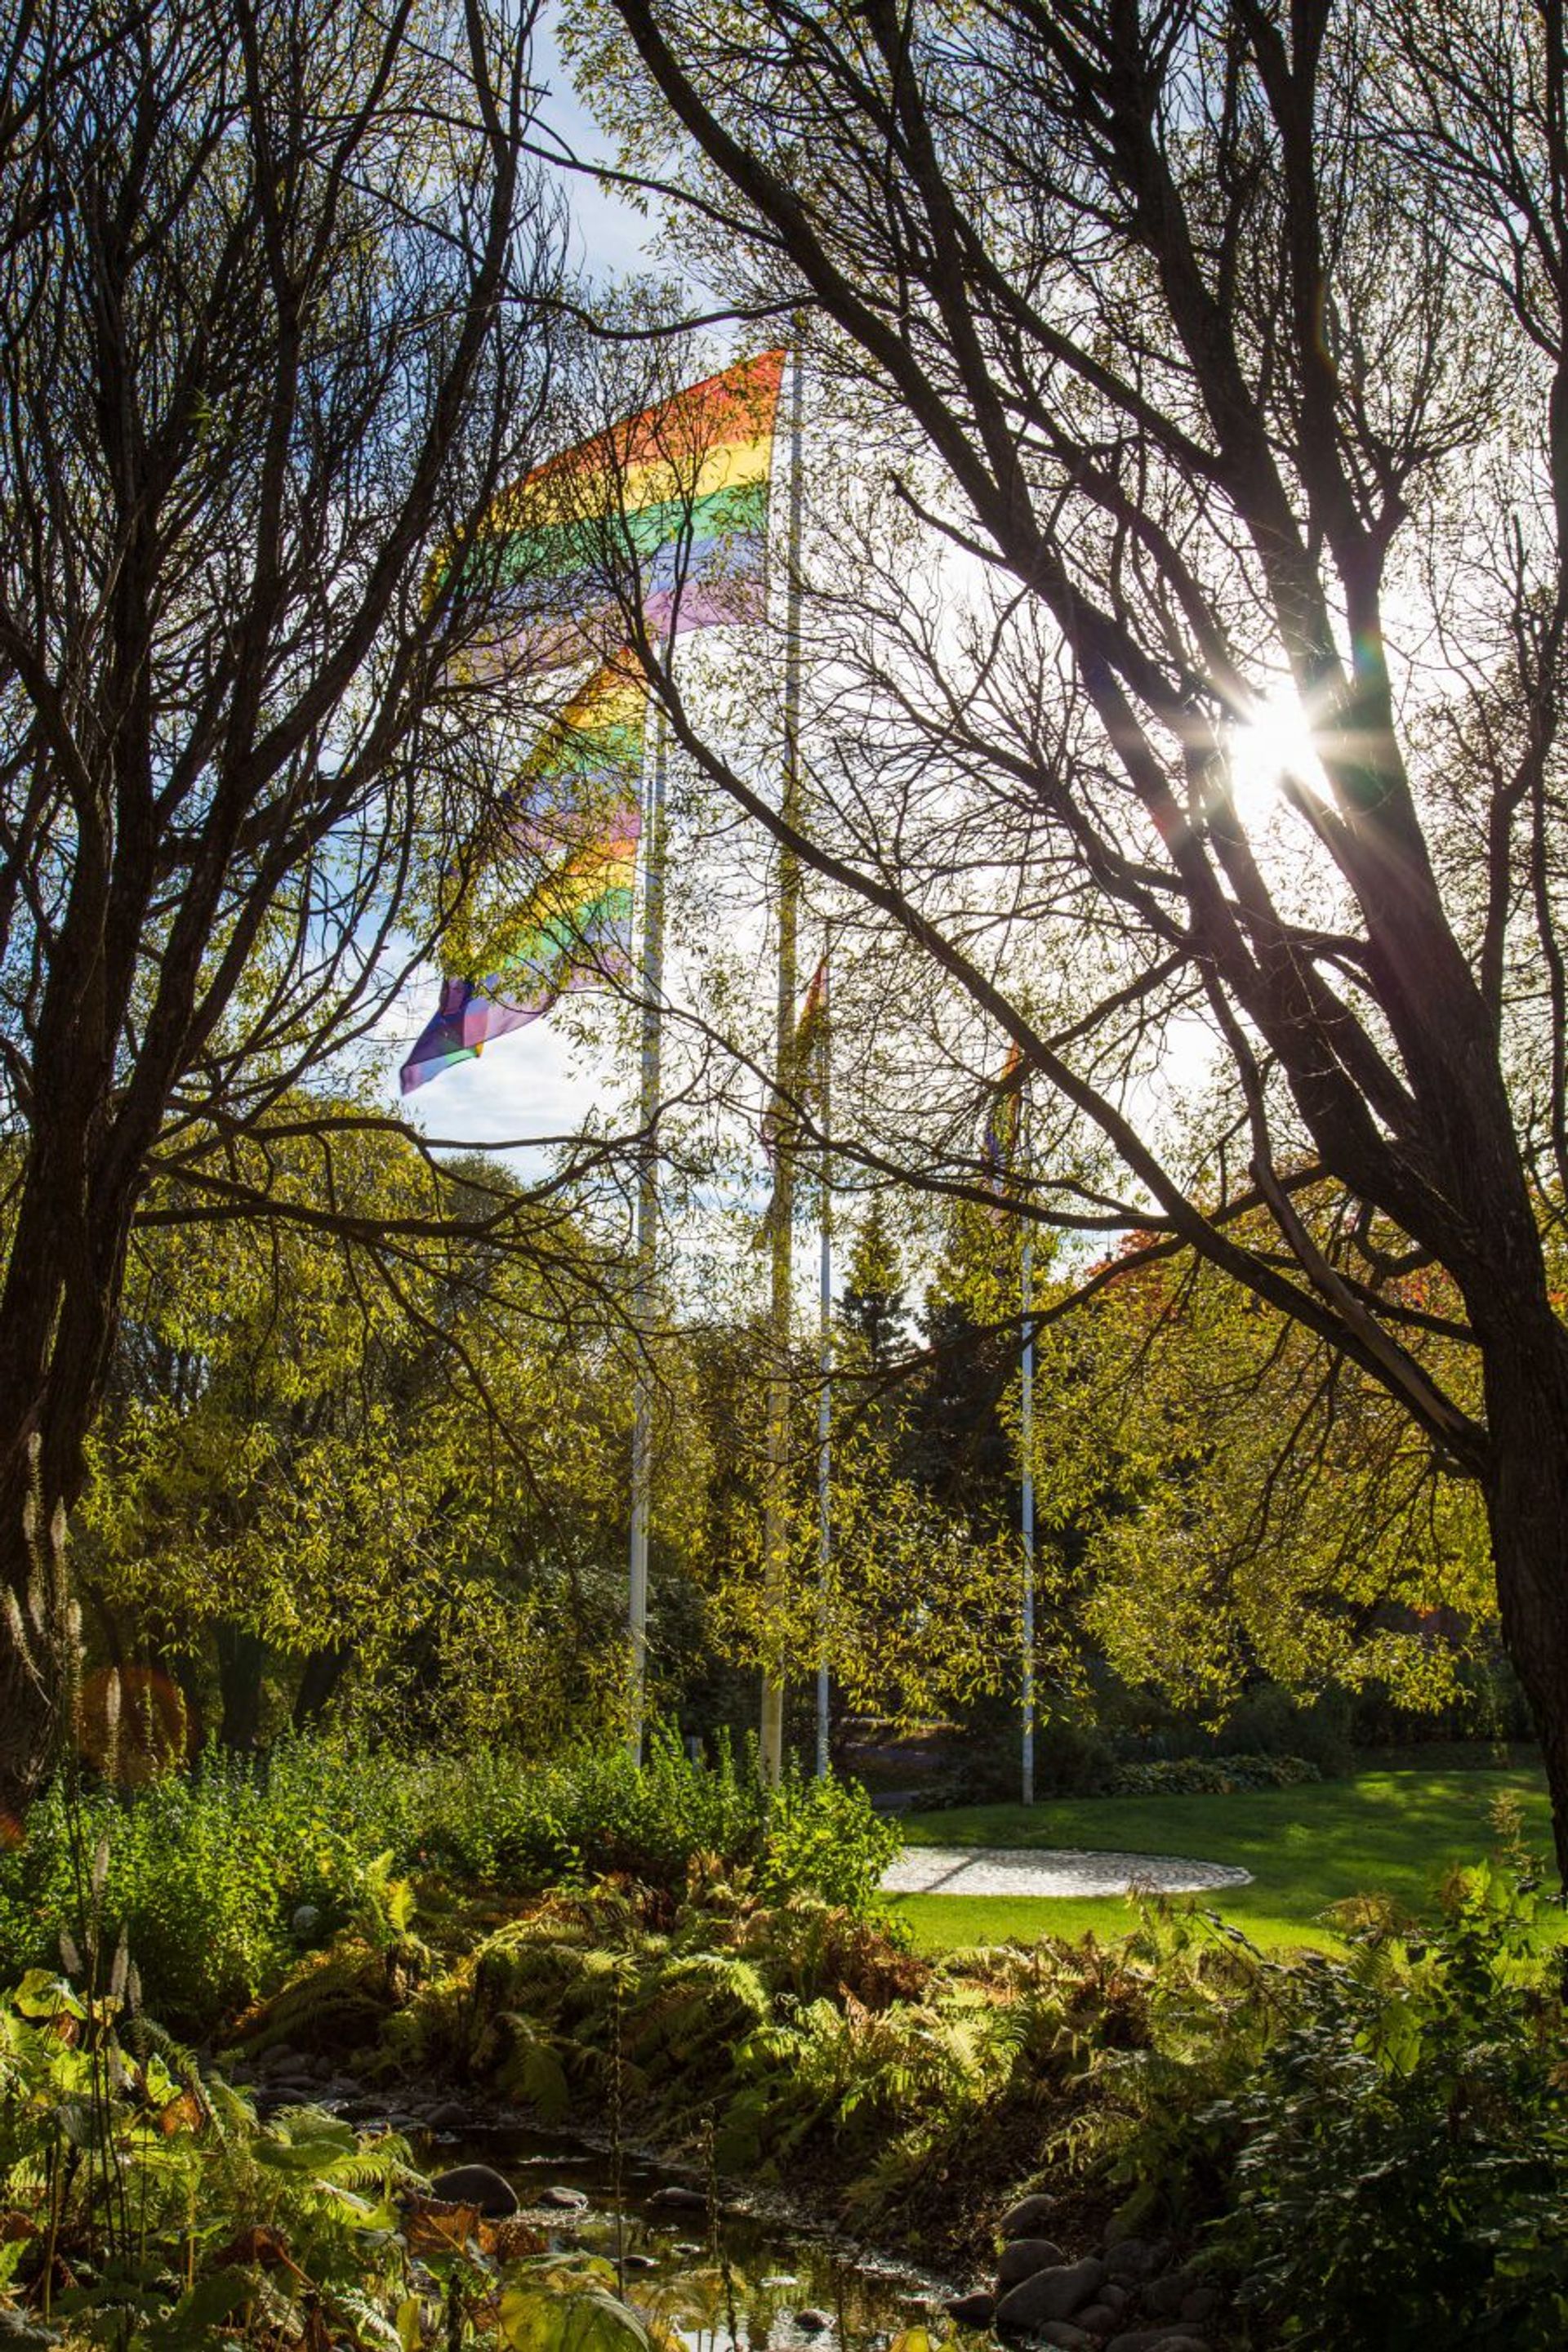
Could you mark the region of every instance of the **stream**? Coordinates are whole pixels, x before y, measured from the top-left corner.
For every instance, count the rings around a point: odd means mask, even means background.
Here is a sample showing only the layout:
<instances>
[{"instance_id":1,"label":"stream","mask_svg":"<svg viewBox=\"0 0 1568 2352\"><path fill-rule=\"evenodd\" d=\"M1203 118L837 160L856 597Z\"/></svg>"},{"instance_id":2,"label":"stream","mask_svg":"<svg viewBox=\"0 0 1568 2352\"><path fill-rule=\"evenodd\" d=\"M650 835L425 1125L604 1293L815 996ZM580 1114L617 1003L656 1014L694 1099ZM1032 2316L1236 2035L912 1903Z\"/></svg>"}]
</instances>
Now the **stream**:
<instances>
[{"instance_id":1,"label":"stream","mask_svg":"<svg viewBox=\"0 0 1568 2352\"><path fill-rule=\"evenodd\" d=\"M512 2183L526 2215L549 2233L552 2248L626 2258L627 2299L673 2327L694 2352L801 2352L807 2347L866 2348L886 2344L903 2326L931 2316L949 2289L943 2282L738 2193L722 2183L719 2236L723 2265L712 2262L706 2210L660 2203L661 2196L689 2194L689 2185L638 2151L622 2157L622 2216L617 2232L612 2155L561 2135L510 2124L468 2124L452 2132L410 2131L415 2158L434 2172L468 2162L487 2163ZM539 2204L543 2191L574 2190L588 2200L575 2212Z\"/></svg>"}]
</instances>

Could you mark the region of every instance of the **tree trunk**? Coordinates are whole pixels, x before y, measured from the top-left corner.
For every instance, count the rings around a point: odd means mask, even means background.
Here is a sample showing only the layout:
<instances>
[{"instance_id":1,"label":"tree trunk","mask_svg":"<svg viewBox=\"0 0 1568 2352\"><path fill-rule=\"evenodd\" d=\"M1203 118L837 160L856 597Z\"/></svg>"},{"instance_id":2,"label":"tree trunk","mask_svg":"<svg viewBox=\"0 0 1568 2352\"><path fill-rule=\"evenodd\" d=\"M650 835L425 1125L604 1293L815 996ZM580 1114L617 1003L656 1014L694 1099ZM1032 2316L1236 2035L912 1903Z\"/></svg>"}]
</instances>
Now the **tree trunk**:
<instances>
[{"instance_id":1,"label":"tree trunk","mask_svg":"<svg viewBox=\"0 0 1568 2352\"><path fill-rule=\"evenodd\" d=\"M304 1731L319 1720L349 1667L355 1654L353 1643L336 1642L312 1651L306 1659L297 1690L291 1718L295 1731Z\"/></svg>"},{"instance_id":2,"label":"tree trunk","mask_svg":"<svg viewBox=\"0 0 1568 2352\"><path fill-rule=\"evenodd\" d=\"M63 1500L46 1507L40 1466L41 1450L36 1441L23 1441L12 1448L13 1475L0 1481L0 1598L5 1604L0 1615L0 1812L20 1816L46 1777L70 1727L79 1655L79 1636L69 1601Z\"/></svg>"},{"instance_id":3,"label":"tree trunk","mask_svg":"<svg viewBox=\"0 0 1568 2352\"><path fill-rule=\"evenodd\" d=\"M1504 1643L1527 1697L1542 1752L1552 1801L1556 1863L1568 1888L1568 1344L1554 1325L1539 1332L1535 1347L1489 1347L1486 1358L1487 1413L1489 1435L1484 1486Z\"/></svg>"},{"instance_id":4,"label":"tree trunk","mask_svg":"<svg viewBox=\"0 0 1568 2352\"><path fill-rule=\"evenodd\" d=\"M225 1746L237 1752L254 1753L259 1746L263 1675L267 1654L265 1643L258 1635L228 1623L219 1623L216 1635L219 1685L222 1708L219 1737Z\"/></svg>"}]
</instances>

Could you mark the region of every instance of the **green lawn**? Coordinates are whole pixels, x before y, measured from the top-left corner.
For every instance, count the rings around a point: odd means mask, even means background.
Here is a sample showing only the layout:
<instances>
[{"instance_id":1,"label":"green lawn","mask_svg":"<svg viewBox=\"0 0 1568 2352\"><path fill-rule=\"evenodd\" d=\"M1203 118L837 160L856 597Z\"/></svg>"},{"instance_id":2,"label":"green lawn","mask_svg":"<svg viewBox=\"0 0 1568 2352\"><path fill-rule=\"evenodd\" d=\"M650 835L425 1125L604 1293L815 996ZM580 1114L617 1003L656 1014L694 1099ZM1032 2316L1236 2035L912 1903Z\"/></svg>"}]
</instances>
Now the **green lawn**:
<instances>
[{"instance_id":1,"label":"green lawn","mask_svg":"<svg viewBox=\"0 0 1568 2352\"><path fill-rule=\"evenodd\" d=\"M1221 1796L1060 1800L1034 1806L995 1805L910 1815L901 1823L910 1844L1080 1847L1182 1855L1246 1867L1255 1883L1199 1900L1266 1948L1335 1942L1319 1917L1331 1903L1357 1895L1384 1895L1414 1912L1427 1907L1446 1870L1481 1858L1492 1843L1489 1808L1501 1791L1517 1793L1524 1804L1527 1840L1532 1852L1551 1853L1550 1821L1543 1778L1537 1769L1367 1771L1343 1780ZM917 1948L927 1951L1044 1935L1119 1934L1129 1924L1130 1906L1116 1898L969 1897L931 1895L899 1897L893 1907L911 1927Z\"/></svg>"}]
</instances>

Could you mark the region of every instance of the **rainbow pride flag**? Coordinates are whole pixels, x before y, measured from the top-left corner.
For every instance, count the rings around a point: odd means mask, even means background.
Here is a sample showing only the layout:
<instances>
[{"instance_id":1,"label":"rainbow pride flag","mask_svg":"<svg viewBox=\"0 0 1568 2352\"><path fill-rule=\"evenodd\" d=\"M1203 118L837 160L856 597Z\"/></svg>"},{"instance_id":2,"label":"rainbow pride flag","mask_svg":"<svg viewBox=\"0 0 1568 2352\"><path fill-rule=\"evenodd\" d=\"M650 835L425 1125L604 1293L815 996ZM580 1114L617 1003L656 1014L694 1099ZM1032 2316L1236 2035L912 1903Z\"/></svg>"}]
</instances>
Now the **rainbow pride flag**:
<instances>
[{"instance_id":1,"label":"rainbow pride flag","mask_svg":"<svg viewBox=\"0 0 1568 2352\"><path fill-rule=\"evenodd\" d=\"M628 617L637 614L651 638L762 620L765 611L765 556L774 426L785 353L776 350L723 371L552 458L500 495L467 551L436 558L431 591L478 603L491 636L465 656L477 673L500 655L548 670L595 659L595 671L550 727L528 765L510 823L510 846L535 870L553 854L557 862L520 896L515 913L500 923L466 917L450 943L458 957L488 978L445 980L438 1006L400 1071L405 1095L549 1011L564 992L628 976L647 686L626 648ZM489 898L510 864L477 857Z\"/></svg>"},{"instance_id":2,"label":"rainbow pride flag","mask_svg":"<svg viewBox=\"0 0 1568 2352\"><path fill-rule=\"evenodd\" d=\"M550 667L607 655L625 641L629 616L639 614L650 638L757 621L764 614L765 558L774 426L785 354L781 349L738 364L551 459L500 495L463 556L440 559L435 585L461 599L479 599L495 629L489 650Z\"/></svg>"},{"instance_id":3,"label":"rainbow pride flag","mask_svg":"<svg viewBox=\"0 0 1568 2352\"><path fill-rule=\"evenodd\" d=\"M532 869L552 850L557 857L502 920L465 924L479 966L494 966L482 982L449 977L443 984L437 1008L401 1068L401 1090L407 1095L460 1061L476 1058L489 1040L530 1024L571 991L626 979L630 971L636 863L641 824L639 793L647 698L647 684L625 661L602 667L568 703L530 760L512 830L511 851L526 855ZM502 887L512 859L504 851L495 863Z\"/></svg>"}]
</instances>

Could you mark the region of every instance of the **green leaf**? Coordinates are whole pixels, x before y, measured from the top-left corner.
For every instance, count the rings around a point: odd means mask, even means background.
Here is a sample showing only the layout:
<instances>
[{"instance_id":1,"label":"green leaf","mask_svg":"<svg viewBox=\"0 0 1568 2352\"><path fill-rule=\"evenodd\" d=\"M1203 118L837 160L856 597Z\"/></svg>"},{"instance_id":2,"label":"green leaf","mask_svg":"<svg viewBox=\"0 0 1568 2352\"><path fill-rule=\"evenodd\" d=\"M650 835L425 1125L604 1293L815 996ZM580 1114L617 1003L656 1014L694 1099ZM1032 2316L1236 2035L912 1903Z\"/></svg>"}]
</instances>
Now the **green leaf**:
<instances>
[{"instance_id":1,"label":"green leaf","mask_svg":"<svg viewBox=\"0 0 1568 2352\"><path fill-rule=\"evenodd\" d=\"M650 2352L647 2330L634 2311L607 2295L595 2291L560 2294L534 2286L511 2286L501 2294L499 2328L510 2352Z\"/></svg>"}]
</instances>

